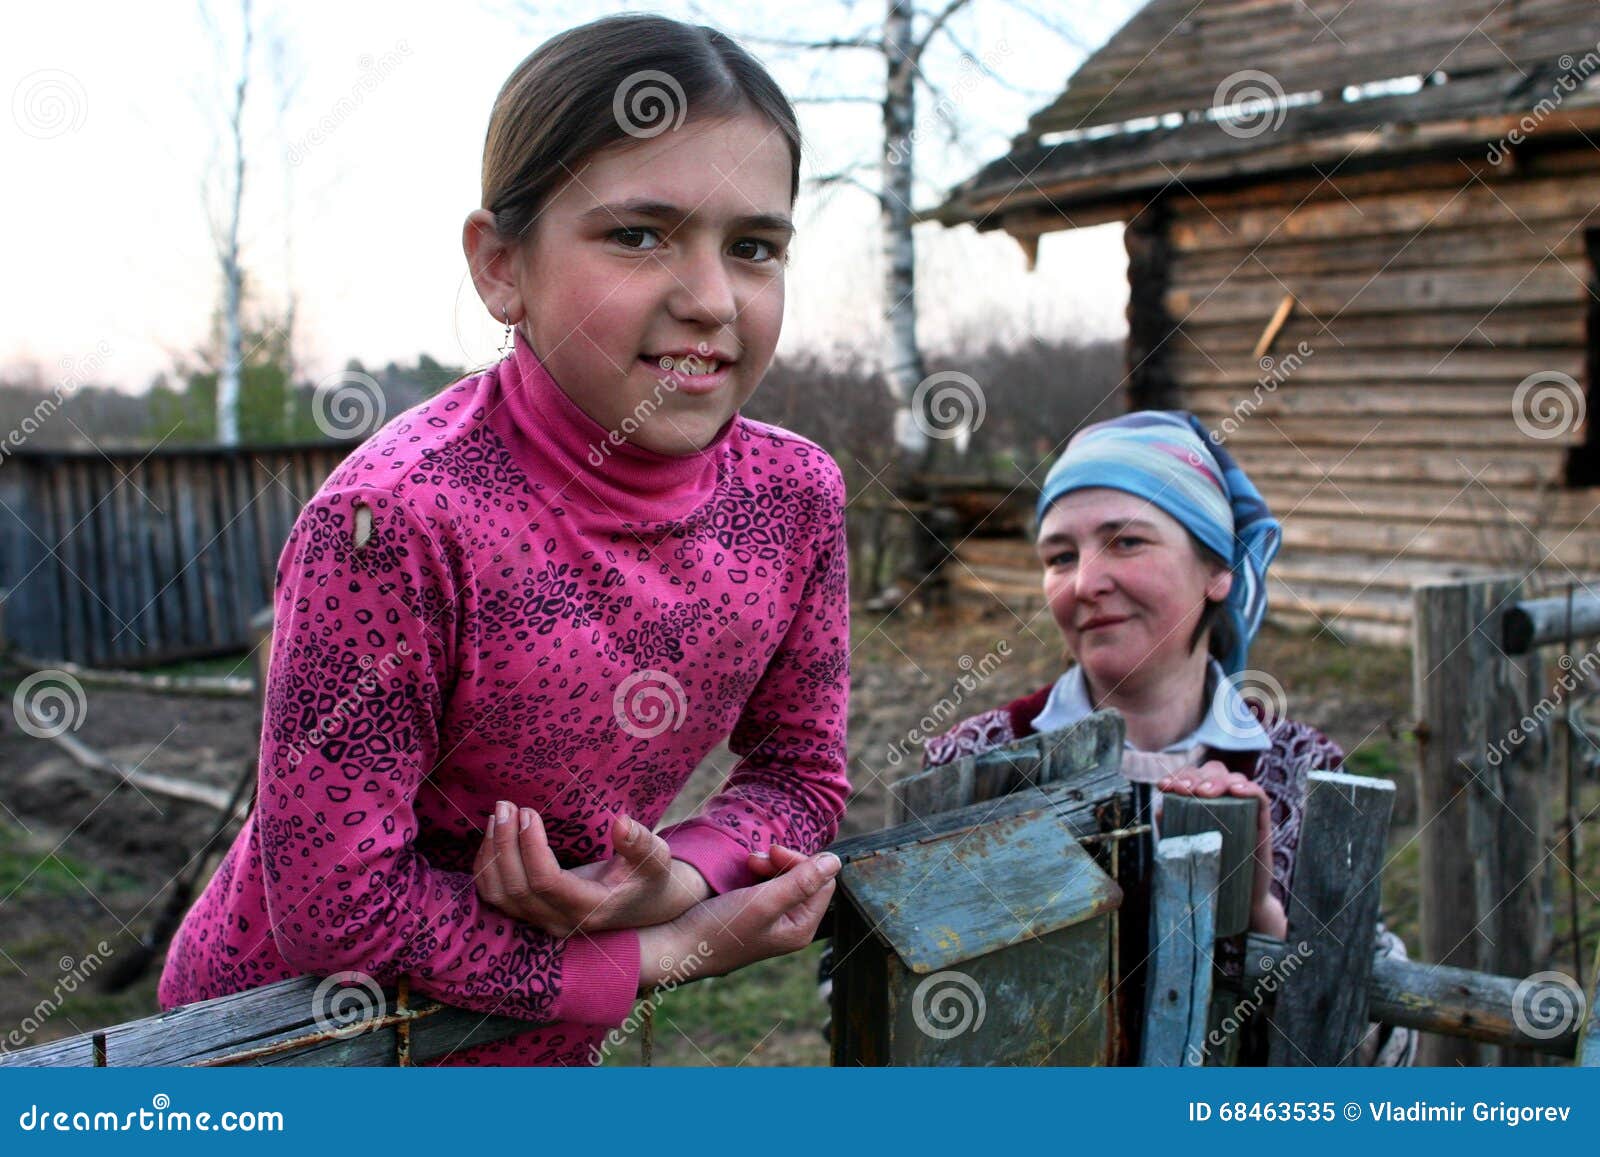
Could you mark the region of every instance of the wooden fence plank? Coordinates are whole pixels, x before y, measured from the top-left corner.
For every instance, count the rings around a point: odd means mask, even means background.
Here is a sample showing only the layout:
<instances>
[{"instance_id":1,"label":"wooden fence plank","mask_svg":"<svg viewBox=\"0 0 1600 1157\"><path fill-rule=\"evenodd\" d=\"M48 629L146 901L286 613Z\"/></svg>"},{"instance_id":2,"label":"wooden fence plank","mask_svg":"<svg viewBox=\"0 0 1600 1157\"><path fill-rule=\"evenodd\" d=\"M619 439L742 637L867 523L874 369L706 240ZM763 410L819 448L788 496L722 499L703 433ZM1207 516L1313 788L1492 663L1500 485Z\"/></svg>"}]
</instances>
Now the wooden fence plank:
<instances>
[{"instance_id":1,"label":"wooden fence plank","mask_svg":"<svg viewBox=\"0 0 1600 1157\"><path fill-rule=\"evenodd\" d=\"M1307 943L1302 964L1284 982L1269 1029L1269 1063L1275 1065L1348 1065L1368 1023L1367 988L1373 965L1372 932L1377 919L1380 899L1379 885L1395 788L1391 781L1327 772L1311 773L1288 909L1290 944Z\"/></svg>"},{"instance_id":2,"label":"wooden fence plank","mask_svg":"<svg viewBox=\"0 0 1600 1157\"><path fill-rule=\"evenodd\" d=\"M1156 848L1152 887L1152 964L1149 971L1141 1058L1145 1066L1176 1067L1203 1063L1211 1004L1217 885L1221 865L1222 835L1216 831L1162 839Z\"/></svg>"}]
</instances>

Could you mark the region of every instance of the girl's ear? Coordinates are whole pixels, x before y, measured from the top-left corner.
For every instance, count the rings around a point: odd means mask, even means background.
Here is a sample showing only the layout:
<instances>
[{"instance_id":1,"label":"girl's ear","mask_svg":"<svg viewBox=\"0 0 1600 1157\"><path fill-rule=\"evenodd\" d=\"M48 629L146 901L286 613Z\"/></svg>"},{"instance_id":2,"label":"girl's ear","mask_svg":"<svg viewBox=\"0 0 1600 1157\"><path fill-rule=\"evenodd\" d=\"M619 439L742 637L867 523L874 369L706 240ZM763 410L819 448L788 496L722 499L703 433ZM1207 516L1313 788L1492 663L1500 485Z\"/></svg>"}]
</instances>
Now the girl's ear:
<instances>
[{"instance_id":1,"label":"girl's ear","mask_svg":"<svg viewBox=\"0 0 1600 1157\"><path fill-rule=\"evenodd\" d=\"M463 227L463 247L473 284L496 324L520 324L525 315L516 273L519 260L519 239L501 234L495 225L492 212L480 208L469 212Z\"/></svg>"}]
</instances>

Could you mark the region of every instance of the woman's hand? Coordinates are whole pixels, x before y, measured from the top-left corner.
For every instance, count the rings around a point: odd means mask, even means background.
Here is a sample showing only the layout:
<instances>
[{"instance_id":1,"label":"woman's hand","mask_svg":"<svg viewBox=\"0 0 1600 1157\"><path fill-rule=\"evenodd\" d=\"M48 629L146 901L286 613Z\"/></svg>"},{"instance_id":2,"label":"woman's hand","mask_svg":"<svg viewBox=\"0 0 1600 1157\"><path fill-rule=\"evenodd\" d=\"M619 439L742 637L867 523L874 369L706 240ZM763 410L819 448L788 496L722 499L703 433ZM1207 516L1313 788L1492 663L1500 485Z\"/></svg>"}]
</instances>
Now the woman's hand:
<instances>
[{"instance_id":1,"label":"woman's hand","mask_svg":"<svg viewBox=\"0 0 1600 1157\"><path fill-rule=\"evenodd\" d=\"M1258 829L1251 903L1251 930L1281 940L1287 938L1287 919L1282 903L1271 892L1272 868L1272 827L1270 802L1262 786L1244 775L1230 770L1219 761L1209 761L1199 766L1181 769L1162 779L1155 786L1164 793L1185 795L1201 798L1217 798L1223 795L1258 798Z\"/></svg>"},{"instance_id":2,"label":"woman's hand","mask_svg":"<svg viewBox=\"0 0 1600 1157\"><path fill-rule=\"evenodd\" d=\"M640 823L620 814L613 818L611 833L614 857L564 870L551 851L539 814L532 808L517 809L502 800L490 821L473 866L479 897L505 913L563 939L575 932L642 927L670 921L711 894L709 885L689 863L672 859L667 843Z\"/></svg>"},{"instance_id":3,"label":"woman's hand","mask_svg":"<svg viewBox=\"0 0 1600 1157\"><path fill-rule=\"evenodd\" d=\"M670 979L685 980L721 975L757 961L794 952L810 943L833 895L840 861L829 852L810 857L776 847L772 856L774 877L752 886L713 896L666 924L640 929L640 989L641 993Z\"/></svg>"}]
</instances>

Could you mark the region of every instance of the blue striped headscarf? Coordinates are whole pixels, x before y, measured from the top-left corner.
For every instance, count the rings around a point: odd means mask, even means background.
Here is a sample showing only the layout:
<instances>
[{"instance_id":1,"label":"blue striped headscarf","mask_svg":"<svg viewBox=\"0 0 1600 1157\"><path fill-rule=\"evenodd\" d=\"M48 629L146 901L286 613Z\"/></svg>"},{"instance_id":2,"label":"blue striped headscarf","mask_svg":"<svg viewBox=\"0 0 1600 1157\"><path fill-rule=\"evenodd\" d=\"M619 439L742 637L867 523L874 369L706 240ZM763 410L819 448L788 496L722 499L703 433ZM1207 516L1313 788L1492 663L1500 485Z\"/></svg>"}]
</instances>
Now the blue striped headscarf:
<instances>
[{"instance_id":1,"label":"blue striped headscarf","mask_svg":"<svg viewBox=\"0 0 1600 1157\"><path fill-rule=\"evenodd\" d=\"M1051 505L1069 491L1094 487L1117 489L1143 498L1173 517L1210 550L1230 564L1235 580L1222 608L1233 629L1233 652L1220 660L1226 675L1236 674L1247 666L1248 650L1264 618L1267 603L1266 574L1281 545L1281 529L1255 487L1224 448L1212 440L1204 425L1187 411L1139 411L1083 428L1049 470L1035 513L1040 524Z\"/></svg>"}]
</instances>

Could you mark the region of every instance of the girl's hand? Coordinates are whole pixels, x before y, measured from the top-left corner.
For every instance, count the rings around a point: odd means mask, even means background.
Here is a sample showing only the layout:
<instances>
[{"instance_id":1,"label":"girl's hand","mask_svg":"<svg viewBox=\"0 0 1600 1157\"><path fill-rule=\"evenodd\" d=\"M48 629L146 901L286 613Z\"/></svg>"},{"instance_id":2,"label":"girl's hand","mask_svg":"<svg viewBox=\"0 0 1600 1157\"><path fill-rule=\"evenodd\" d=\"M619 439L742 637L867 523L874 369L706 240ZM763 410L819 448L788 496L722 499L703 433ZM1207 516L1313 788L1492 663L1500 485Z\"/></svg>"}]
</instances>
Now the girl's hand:
<instances>
[{"instance_id":1,"label":"girl's hand","mask_svg":"<svg viewBox=\"0 0 1600 1157\"><path fill-rule=\"evenodd\" d=\"M724 974L757 961L797 951L810 943L833 895L840 861L829 852L808 858L791 851L774 858L789 862L773 879L711 897L666 924L640 930L640 992L673 979L680 981Z\"/></svg>"},{"instance_id":2,"label":"girl's hand","mask_svg":"<svg viewBox=\"0 0 1600 1157\"><path fill-rule=\"evenodd\" d=\"M710 886L690 864L672 859L667 842L636 821L618 814L612 821L611 836L616 856L572 869L562 869L550 848L539 814L532 808L516 809L502 800L490 821L473 866L479 897L505 913L563 939L575 932L641 927L670 921L710 894Z\"/></svg>"},{"instance_id":3,"label":"girl's hand","mask_svg":"<svg viewBox=\"0 0 1600 1157\"><path fill-rule=\"evenodd\" d=\"M1225 794L1237 797L1255 797L1258 801L1258 832L1252 888L1251 929L1280 940L1287 937L1287 919L1282 903L1271 892L1272 868L1272 825L1269 799L1260 784L1239 773L1231 771L1219 761L1209 761L1198 767L1184 768L1159 781L1156 786L1161 792L1204 798L1217 798Z\"/></svg>"}]
</instances>

